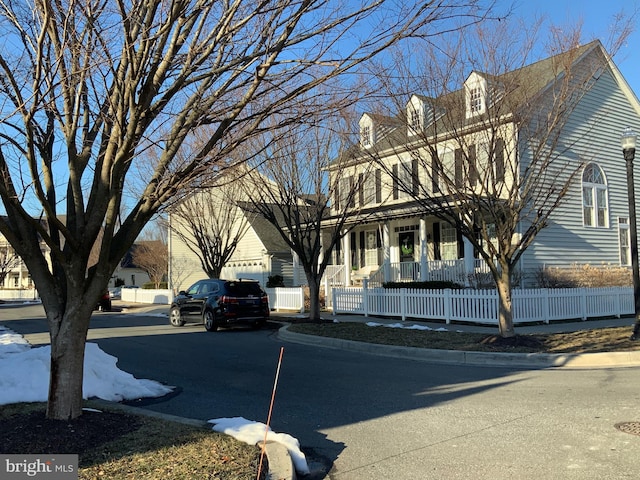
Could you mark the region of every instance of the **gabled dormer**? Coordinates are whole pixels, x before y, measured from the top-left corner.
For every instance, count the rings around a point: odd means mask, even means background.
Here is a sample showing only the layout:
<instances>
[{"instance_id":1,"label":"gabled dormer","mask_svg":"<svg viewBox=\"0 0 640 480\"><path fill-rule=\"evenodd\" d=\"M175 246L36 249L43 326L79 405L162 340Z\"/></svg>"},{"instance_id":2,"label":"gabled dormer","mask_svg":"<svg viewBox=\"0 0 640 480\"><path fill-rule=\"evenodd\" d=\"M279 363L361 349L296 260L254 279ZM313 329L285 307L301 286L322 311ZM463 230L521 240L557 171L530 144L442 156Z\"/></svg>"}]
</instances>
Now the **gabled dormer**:
<instances>
[{"instance_id":1,"label":"gabled dormer","mask_svg":"<svg viewBox=\"0 0 640 480\"><path fill-rule=\"evenodd\" d=\"M376 129L376 125L373 117L367 113L364 113L359 121L360 137L360 144L361 148L369 148L374 145L376 140L375 135Z\"/></svg>"},{"instance_id":2,"label":"gabled dormer","mask_svg":"<svg viewBox=\"0 0 640 480\"><path fill-rule=\"evenodd\" d=\"M464 83L465 97L465 102L466 118L471 118L485 113L487 109L488 95L488 87L486 77L476 72L472 72Z\"/></svg>"},{"instance_id":3,"label":"gabled dormer","mask_svg":"<svg viewBox=\"0 0 640 480\"><path fill-rule=\"evenodd\" d=\"M413 94L406 106L407 134L410 137L420 134L424 129L427 116L427 105L423 98L423 97Z\"/></svg>"}]
</instances>

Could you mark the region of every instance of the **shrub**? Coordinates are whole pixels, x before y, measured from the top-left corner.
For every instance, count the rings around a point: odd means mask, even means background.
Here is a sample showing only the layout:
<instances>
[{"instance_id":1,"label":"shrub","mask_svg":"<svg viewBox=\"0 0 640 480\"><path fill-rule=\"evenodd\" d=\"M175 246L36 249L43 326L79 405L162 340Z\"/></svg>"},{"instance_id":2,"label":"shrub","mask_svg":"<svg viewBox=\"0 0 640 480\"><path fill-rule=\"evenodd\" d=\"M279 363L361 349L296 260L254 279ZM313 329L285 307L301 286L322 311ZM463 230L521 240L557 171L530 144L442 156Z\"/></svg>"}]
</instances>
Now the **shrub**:
<instances>
[{"instance_id":1,"label":"shrub","mask_svg":"<svg viewBox=\"0 0 640 480\"><path fill-rule=\"evenodd\" d=\"M460 289L465 287L455 282L449 281L413 281L411 282L387 282L383 283L383 288L393 288L428 289Z\"/></svg>"},{"instance_id":2,"label":"shrub","mask_svg":"<svg viewBox=\"0 0 640 480\"><path fill-rule=\"evenodd\" d=\"M168 283L166 282L161 282L157 288L154 282L148 282L143 284L141 288L144 289L157 289L155 288L162 289L167 289L168 287Z\"/></svg>"},{"instance_id":3,"label":"shrub","mask_svg":"<svg viewBox=\"0 0 640 480\"><path fill-rule=\"evenodd\" d=\"M628 286L632 284L631 274L630 269L626 267L614 266L604 264L599 266L589 265L590 264L580 265L575 264L569 267L547 267L539 269L535 276L537 286L544 288L566 288L587 287L585 288L620 286Z\"/></svg>"},{"instance_id":4,"label":"shrub","mask_svg":"<svg viewBox=\"0 0 640 480\"><path fill-rule=\"evenodd\" d=\"M272 275L268 277L268 282L267 280L266 288L268 288L285 287L284 280L283 276L279 275Z\"/></svg>"}]
</instances>

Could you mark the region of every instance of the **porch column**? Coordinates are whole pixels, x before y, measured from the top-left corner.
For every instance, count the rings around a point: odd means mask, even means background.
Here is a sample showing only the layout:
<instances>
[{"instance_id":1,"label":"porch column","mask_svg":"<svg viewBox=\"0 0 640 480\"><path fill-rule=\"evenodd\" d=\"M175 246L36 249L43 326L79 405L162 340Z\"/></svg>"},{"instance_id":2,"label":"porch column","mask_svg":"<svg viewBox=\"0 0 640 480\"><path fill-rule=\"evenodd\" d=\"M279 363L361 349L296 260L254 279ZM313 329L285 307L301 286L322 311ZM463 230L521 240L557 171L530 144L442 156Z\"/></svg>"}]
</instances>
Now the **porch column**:
<instances>
[{"instance_id":1,"label":"porch column","mask_svg":"<svg viewBox=\"0 0 640 480\"><path fill-rule=\"evenodd\" d=\"M384 251L383 260L383 266L384 282L388 282L391 280L390 251L390 227L388 222L383 223L383 247Z\"/></svg>"},{"instance_id":2,"label":"porch column","mask_svg":"<svg viewBox=\"0 0 640 480\"><path fill-rule=\"evenodd\" d=\"M426 218L420 218L419 228L420 244L420 281L428 281L428 254L427 235Z\"/></svg>"},{"instance_id":3,"label":"porch column","mask_svg":"<svg viewBox=\"0 0 640 480\"><path fill-rule=\"evenodd\" d=\"M464 256L465 280L465 285L469 285L469 276L475 273L475 267L474 248L470 241L465 237L463 237Z\"/></svg>"},{"instance_id":4,"label":"porch column","mask_svg":"<svg viewBox=\"0 0 640 480\"><path fill-rule=\"evenodd\" d=\"M344 269L345 267L344 276L344 282L345 286L351 286L351 272L352 268L351 261L350 235L348 231L343 237L342 240L344 263Z\"/></svg>"}]
</instances>

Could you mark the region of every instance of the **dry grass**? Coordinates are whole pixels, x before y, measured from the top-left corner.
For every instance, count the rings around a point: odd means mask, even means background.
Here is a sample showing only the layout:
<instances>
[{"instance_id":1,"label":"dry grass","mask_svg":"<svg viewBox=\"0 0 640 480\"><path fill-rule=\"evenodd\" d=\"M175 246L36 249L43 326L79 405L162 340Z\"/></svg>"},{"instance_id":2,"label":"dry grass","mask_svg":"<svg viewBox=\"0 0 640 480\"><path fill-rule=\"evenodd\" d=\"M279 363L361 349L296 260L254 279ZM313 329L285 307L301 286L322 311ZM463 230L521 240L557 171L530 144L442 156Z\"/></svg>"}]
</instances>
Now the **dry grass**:
<instances>
[{"instance_id":1,"label":"dry grass","mask_svg":"<svg viewBox=\"0 0 640 480\"><path fill-rule=\"evenodd\" d=\"M255 480L257 476L260 453L258 448L238 441L229 436L214 432L209 428L188 425L115 410L106 410L101 406L102 413L87 411L78 419L67 422L45 420L44 404L24 404L4 405L0 411L0 453L13 454L25 454L70 453L79 454L79 478L83 480L105 479L114 480L167 480L206 480L210 479L231 480ZM263 478L267 466L263 463Z\"/></svg>"},{"instance_id":2,"label":"dry grass","mask_svg":"<svg viewBox=\"0 0 640 480\"><path fill-rule=\"evenodd\" d=\"M517 335L513 340L504 341L495 335L480 333L456 332L454 326L448 326L449 331L432 331L414 330L380 327L371 327L359 322L343 322L341 323L298 323L288 326L291 332L372 343L421 348L477 351L523 353L539 352L544 353L578 353L640 350L640 341L630 341L631 327L593 329L567 333Z\"/></svg>"}]
</instances>

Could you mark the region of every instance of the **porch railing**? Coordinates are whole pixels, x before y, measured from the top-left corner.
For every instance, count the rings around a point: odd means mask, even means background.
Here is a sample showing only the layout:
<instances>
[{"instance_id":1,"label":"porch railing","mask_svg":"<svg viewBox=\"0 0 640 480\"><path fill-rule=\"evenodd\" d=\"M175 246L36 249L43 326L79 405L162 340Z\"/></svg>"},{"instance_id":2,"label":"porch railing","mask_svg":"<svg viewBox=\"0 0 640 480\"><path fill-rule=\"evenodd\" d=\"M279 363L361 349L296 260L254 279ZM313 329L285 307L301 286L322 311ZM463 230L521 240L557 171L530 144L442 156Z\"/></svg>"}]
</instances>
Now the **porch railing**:
<instances>
[{"instance_id":1,"label":"porch railing","mask_svg":"<svg viewBox=\"0 0 640 480\"><path fill-rule=\"evenodd\" d=\"M465 285L467 281L467 273L465 269L465 263L464 259L457 259L453 260L432 260L427 262L426 281L449 281ZM398 262L389 264L389 282L409 282L421 280L421 264L418 262ZM385 281L385 272L384 265L381 265L378 270L371 273L368 279L369 286L374 287L382 286ZM485 273L490 272L485 261L481 259L475 259L474 264L474 273ZM331 285L343 285L342 270L343 266L327 266L327 272L334 272L334 276L340 272L340 281ZM329 278L329 274L325 272L325 277Z\"/></svg>"},{"instance_id":2,"label":"porch railing","mask_svg":"<svg viewBox=\"0 0 640 480\"><path fill-rule=\"evenodd\" d=\"M427 262L427 271L425 276L427 281L449 281L464 284L466 280L466 276L464 260L436 260ZM389 281L396 282L408 282L421 280L421 264L417 262L401 262L399 263L391 263L389 270ZM382 267L370 277L369 282L370 286L381 286L384 281L384 267ZM485 271L486 267L483 261L476 261L476 271Z\"/></svg>"}]
</instances>

